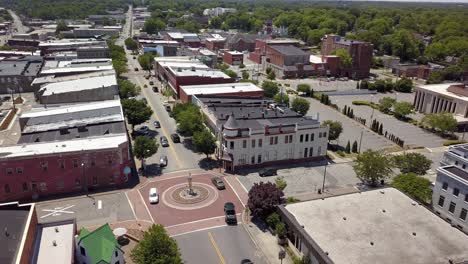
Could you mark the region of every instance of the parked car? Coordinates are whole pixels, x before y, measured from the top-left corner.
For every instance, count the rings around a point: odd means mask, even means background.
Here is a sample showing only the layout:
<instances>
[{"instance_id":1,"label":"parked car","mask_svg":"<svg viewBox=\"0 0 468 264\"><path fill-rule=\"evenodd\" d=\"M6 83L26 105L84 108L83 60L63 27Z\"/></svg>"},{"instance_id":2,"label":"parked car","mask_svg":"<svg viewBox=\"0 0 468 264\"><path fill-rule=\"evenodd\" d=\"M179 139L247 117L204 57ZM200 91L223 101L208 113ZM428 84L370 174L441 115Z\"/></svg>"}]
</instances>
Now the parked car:
<instances>
[{"instance_id":1,"label":"parked car","mask_svg":"<svg viewBox=\"0 0 468 264\"><path fill-rule=\"evenodd\" d=\"M154 92L158 93L159 91L157 86L154 86L153 89Z\"/></svg>"},{"instance_id":2,"label":"parked car","mask_svg":"<svg viewBox=\"0 0 468 264\"><path fill-rule=\"evenodd\" d=\"M166 106L165 104L165 108L167 112L171 112L171 107L168 103Z\"/></svg>"},{"instance_id":3,"label":"parked car","mask_svg":"<svg viewBox=\"0 0 468 264\"><path fill-rule=\"evenodd\" d=\"M161 128L160 122L158 121L154 121L153 124L155 128Z\"/></svg>"},{"instance_id":4,"label":"parked car","mask_svg":"<svg viewBox=\"0 0 468 264\"><path fill-rule=\"evenodd\" d=\"M133 56L133 59L136 59L136 56Z\"/></svg>"},{"instance_id":5,"label":"parked car","mask_svg":"<svg viewBox=\"0 0 468 264\"><path fill-rule=\"evenodd\" d=\"M181 142L180 137L178 134L174 133L172 134L171 134L170 138L171 136L171 138L174 143L179 143Z\"/></svg>"},{"instance_id":6,"label":"parked car","mask_svg":"<svg viewBox=\"0 0 468 264\"><path fill-rule=\"evenodd\" d=\"M139 71L139 69L135 67L134 70L135 71Z\"/></svg>"},{"instance_id":7,"label":"parked car","mask_svg":"<svg viewBox=\"0 0 468 264\"><path fill-rule=\"evenodd\" d=\"M152 81L149 82L150 85L154 85L154 82Z\"/></svg>"},{"instance_id":8,"label":"parked car","mask_svg":"<svg viewBox=\"0 0 468 264\"><path fill-rule=\"evenodd\" d=\"M149 129L149 127L147 126L142 126L137 130L144 131L148 131Z\"/></svg>"},{"instance_id":9,"label":"parked car","mask_svg":"<svg viewBox=\"0 0 468 264\"><path fill-rule=\"evenodd\" d=\"M264 168L259 171L259 175L260 177L271 176L277 175L277 170L272 168Z\"/></svg>"},{"instance_id":10,"label":"parked car","mask_svg":"<svg viewBox=\"0 0 468 264\"><path fill-rule=\"evenodd\" d=\"M159 195L157 191L157 188L151 188L149 192L149 200L150 204L154 204L159 202Z\"/></svg>"},{"instance_id":11,"label":"parked car","mask_svg":"<svg viewBox=\"0 0 468 264\"><path fill-rule=\"evenodd\" d=\"M165 136L161 136L160 138L160 142L162 147L169 147L169 144L167 138Z\"/></svg>"},{"instance_id":12,"label":"parked car","mask_svg":"<svg viewBox=\"0 0 468 264\"><path fill-rule=\"evenodd\" d=\"M166 155L162 155L164 156L161 156L160 161L160 167L166 167L168 163L168 159Z\"/></svg>"},{"instance_id":13,"label":"parked car","mask_svg":"<svg viewBox=\"0 0 468 264\"><path fill-rule=\"evenodd\" d=\"M244 264L253 264L253 262L249 259L244 259L239 263Z\"/></svg>"},{"instance_id":14,"label":"parked car","mask_svg":"<svg viewBox=\"0 0 468 264\"><path fill-rule=\"evenodd\" d=\"M237 219L236 215L235 208L234 204L230 202L226 202L224 205L225 219L226 223L229 224L237 224Z\"/></svg>"},{"instance_id":15,"label":"parked car","mask_svg":"<svg viewBox=\"0 0 468 264\"><path fill-rule=\"evenodd\" d=\"M221 178L217 177L215 177L211 179L212 183L215 185L218 190L222 190L225 189L225 185Z\"/></svg>"}]
</instances>

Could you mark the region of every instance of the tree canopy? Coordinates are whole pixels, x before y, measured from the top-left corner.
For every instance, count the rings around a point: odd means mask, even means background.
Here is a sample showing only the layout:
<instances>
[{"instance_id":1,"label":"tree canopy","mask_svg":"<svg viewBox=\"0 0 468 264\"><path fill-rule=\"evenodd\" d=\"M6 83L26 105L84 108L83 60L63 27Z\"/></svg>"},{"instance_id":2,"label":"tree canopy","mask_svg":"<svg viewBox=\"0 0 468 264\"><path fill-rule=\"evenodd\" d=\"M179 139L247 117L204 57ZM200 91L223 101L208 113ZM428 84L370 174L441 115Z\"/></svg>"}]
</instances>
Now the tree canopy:
<instances>
[{"instance_id":1,"label":"tree canopy","mask_svg":"<svg viewBox=\"0 0 468 264\"><path fill-rule=\"evenodd\" d=\"M289 96L286 94L282 93L282 94L279 93L274 96L274 101L279 104L284 104L288 105L289 103Z\"/></svg>"},{"instance_id":2,"label":"tree canopy","mask_svg":"<svg viewBox=\"0 0 468 264\"><path fill-rule=\"evenodd\" d=\"M432 162L431 160L427 158L423 155L419 153L406 153L394 156L394 162L396 167L400 169L401 173L414 173L420 175L425 175L426 171L430 169Z\"/></svg>"},{"instance_id":3,"label":"tree canopy","mask_svg":"<svg viewBox=\"0 0 468 264\"><path fill-rule=\"evenodd\" d=\"M153 264L157 263L164 264L182 264L183 262L176 240L170 237L167 233L163 226L158 224L157 225L153 224L144 234L143 239L139 242L131 252L131 259L137 264Z\"/></svg>"},{"instance_id":4,"label":"tree canopy","mask_svg":"<svg viewBox=\"0 0 468 264\"><path fill-rule=\"evenodd\" d=\"M143 31L149 34L156 34L160 31L165 29L166 28L166 24L160 19L152 17L145 21L143 28Z\"/></svg>"},{"instance_id":5,"label":"tree canopy","mask_svg":"<svg viewBox=\"0 0 468 264\"><path fill-rule=\"evenodd\" d=\"M297 87L297 92L301 92L308 96L311 94L311 88L309 84L298 84Z\"/></svg>"},{"instance_id":6,"label":"tree canopy","mask_svg":"<svg viewBox=\"0 0 468 264\"><path fill-rule=\"evenodd\" d=\"M128 120L128 121L132 126L132 131L135 125L137 125L141 124L145 122L150 119L150 118L153 113L152 109L144 102L140 100L132 99L123 99L122 101L122 105L124 113Z\"/></svg>"},{"instance_id":7,"label":"tree canopy","mask_svg":"<svg viewBox=\"0 0 468 264\"><path fill-rule=\"evenodd\" d=\"M140 92L140 88L138 87L134 84L131 81L122 79L118 79L119 93L121 99L126 99L130 97L134 97L138 95Z\"/></svg>"},{"instance_id":8,"label":"tree canopy","mask_svg":"<svg viewBox=\"0 0 468 264\"><path fill-rule=\"evenodd\" d=\"M379 100L379 107L382 112L386 113L390 112L391 108L392 108L396 101L394 98L389 97L385 97Z\"/></svg>"},{"instance_id":9,"label":"tree canopy","mask_svg":"<svg viewBox=\"0 0 468 264\"><path fill-rule=\"evenodd\" d=\"M388 178L392 173L393 166L393 162L391 158L385 155L380 152L369 149L362 153L357 156L356 162L353 168L358 178L365 183L375 186L380 180L384 180Z\"/></svg>"},{"instance_id":10,"label":"tree canopy","mask_svg":"<svg viewBox=\"0 0 468 264\"><path fill-rule=\"evenodd\" d=\"M306 99L297 97L292 101L291 108L291 109L302 115L305 115L309 109L310 108L310 104Z\"/></svg>"},{"instance_id":11,"label":"tree canopy","mask_svg":"<svg viewBox=\"0 0 468 264\"><path fill-rule=\"evenodd\" d=\"M446 134L455 132L457 128L457 121L453 116L453 114L449 113L431 113L425 115L422 120L422 123L427 126L438 131L443 134Z\"/></svg>"},{"instance_id":12,"label":"tree canopy","mask_svg":"<svg viewBox=\"0 0 468 264\"><path fill-rule=\"evenodd\" d=\"M136 136L134 143L133 152L136 158L140 160L142 160L146 159L150 157L156 153L159 147L158 143L153 139L145 136L138 136L137 138Z\"/></svg>"},{"instance_id":13,"label":"tree canopy","mask_svg":"<svg viewBox=\"0 0 468 264\"><path fill-rule=\"evenodd\" d=\"M323 126L327 126L329 127L328 140L334 140L338 139L339 135L342 133L343 129L341 122L337 121L329 120L324 120L322 124Z\"/></svg>"},{"instance_id":14,"label":"tree canopy","mask_svg":"<svg viewBox=\"0 0 468 264\"><path fill-rule=\"evenodd\" d=\"M352 59L352 58L349 53L346 49L338 49L333 52L333 54L338 56L340 60L340 65L344 68L349 68L351 67L353 62Z\"/></svg>"},{"instance_id":15,"label":"tree canopy","mask_svg":"<svg viewBox=\"0 0 468 264\"><path fill-rule=\"evenodd\" d=\"M396 117L401 118L406 118L407 116L408 115L412 113L414 108L412 104L408 102L396 102L393 107L393 111Z\"/></svg>"},{"instance_id":16,"label":"tree canopy","mask_svg":"<svg viewBox=\"0 0 468 264\"><path fill-rule=\"evenodd\" d=\"M247 205L253 215L264 219L265 218L274 211L276 206L281 203L284 195L283 191L276 186L276 184L269 182L262 182L258 183L254 183L248 194L248 201Z\"/></svg>"},{"instance_id":17,"label":"tree canopy","mask_svg":"<svg viewBox=\"0 0 468 264\"><path fill-rule=\"evenodd\" d=\"M138 57L138 61L143 70L145 70L150 71L153 67L153 60L155 56L154 55L150 53L145 53L147 54L139 55Z\"/></svg>"},{"instance_id":18,"label":"tree canopy","mask_svg":"<svg viewBox=\"0 0 468 264\"><path fill-rule=\"evenodd\" d=\"M216 149L216 140L215 136L207 129L205 128L200 131L196 131L193 135L192 139L195 149L197 152L205 154L208 158L210 154L214 153Z\"/></svg>"},{"instance_id":19,"label":"tree canopy","mask_svg":"<svg viewBox=\"0 0 468 264\"><path fill-rule=\"evenodd\" d=\"M395 177L392 181L392 186L413 198L423 203L428 204L430 203L432 195L431 181L427 179L417 175L414 173L408 173L404 174L401 174Z\"/></svg>"},{"instance_id":20,"label":"tree canopy","mask_svg":"<svg viewBox=\"0 0 468 264\"><path fill-rule=\"evenodd\" d=\"M262 88L264 91L264 95L269 98L272 98L279 92L279 88L277 83L270 81L265 80L262 84Z\"/></svg>"},{"instance_id":21,"label":"tree canopy","mask_svg":"<svg viewBox=\"0 0 468 264\"><path fill-rule=\"evenodd\" d=\"M197 132L203 131L204 128L202 115L198 107L190 103L186 103L184 104L177 104L173 109L173 115L178 124L178 130L183 134L188 136L192 136Z\"/></svg>"},{"instance_id":22,"label":"tree canopy","mask_svg":"<svg viewBox=\"0 0 468 264\"><path fill-rule=\"evenodd\" d=\"M134 51L138 49L138 45L136 41L135 40L131 38L126 38L124 42L127 49Z\"/></svg>"}]
</instances>

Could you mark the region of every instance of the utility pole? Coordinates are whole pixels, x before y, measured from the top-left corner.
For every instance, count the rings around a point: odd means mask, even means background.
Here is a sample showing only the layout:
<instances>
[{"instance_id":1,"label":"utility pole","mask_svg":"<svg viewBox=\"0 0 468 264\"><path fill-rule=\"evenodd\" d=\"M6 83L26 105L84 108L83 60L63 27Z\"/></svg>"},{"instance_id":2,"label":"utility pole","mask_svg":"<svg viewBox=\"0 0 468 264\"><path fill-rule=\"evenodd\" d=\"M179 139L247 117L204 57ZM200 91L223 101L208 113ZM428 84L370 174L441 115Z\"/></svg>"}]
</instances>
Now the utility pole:
<instances>
[{"instance_id":1,"label":"utility pole","mask_svg":"<svg viewBox=\"0 0 468 264\"><path fill-rule=\"evenodd\" d=\"M328 162L325 157L326 164L325 165L323 179L322 189L322 193L324 193L325 184L326 174L328 163Z\"/></svg>"},{"instance_id":2,"label":"utility pole","mask_svg":"<svg viewBox=\"0 0 468 264\"><path fill-rule=\"evenodd\" d=\"M363 134L364 131L362 130L361 132L359 144L359 148L358 153L361 153L361 146Z\"/></svg>"}]
</instances>

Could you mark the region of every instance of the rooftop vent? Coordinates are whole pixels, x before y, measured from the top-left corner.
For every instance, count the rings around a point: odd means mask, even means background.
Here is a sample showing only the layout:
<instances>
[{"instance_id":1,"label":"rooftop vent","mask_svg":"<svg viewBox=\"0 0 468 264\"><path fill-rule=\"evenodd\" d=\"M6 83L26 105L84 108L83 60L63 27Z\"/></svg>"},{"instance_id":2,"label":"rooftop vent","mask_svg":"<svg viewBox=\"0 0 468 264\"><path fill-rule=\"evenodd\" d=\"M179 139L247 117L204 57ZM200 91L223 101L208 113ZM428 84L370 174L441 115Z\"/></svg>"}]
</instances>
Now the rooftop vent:
<instances>
[{"instance_id":1,"label":"rooftop vent","mask_svg":"<svg viewBox=\"0 0 468 264\"><path fill-rule=\"evenodd\" d=\"M372 242L371 240L370 245L373 246L374 244L373 240Z\"/></svg>"},{"instance_id":2,"label":"rooftop vent","mask_svg":"<svg viewBox=\"0 0 468 264\"><path fill-rule=\"evenodd\" d=\"M413 232L412 235L415 236L416 236L416 232Z\"/></svg>"},{"instance_id":3,"label":"rooftop vent","mask_svg":"<svg viewBox=\"0 0 468 264\"><path fill-rule=\"evenodd\" d=\"M381 195L382 194L385 194L385 191L384 190L380 190Z\"/></svg>"},{"instance_id":4,"label":"rooftop vent","mask_svg":"<svg viewBox=\"0 0 468 264\"><path fill-rule=\"evenodd\" d=\"M55 227L55 232L58 233L59 232L59 228L57 227Z\"/></svg>"},{"instance_id":5,"label":"rooftop vent","mask_svg":"<svg viewBox=\"0 0 468 264\"><path fill-rule=\"evenodd\" d=\"M384 213L387 211L384 209L381 211Z\"/></svg>"},{"instance_id":6,"label":"rooftop vent","mask_svg":"<svg viewBox=\"0 0 468 264\"><path fill-rule=\"evenodd\" d=\"M57 245L57 243L54 239L52 243L55 248Z\"/></svg>"},{"instance_id":7,"label":"rooftop vent","mask_svg":"<svg viewBox=\"0 0 468 264\"><path fill-rule=\"evenodd\" d=\"M346 221L348 219L346 217L342 217L344 218L342 219Z\"/></svg>"}]
</instances>

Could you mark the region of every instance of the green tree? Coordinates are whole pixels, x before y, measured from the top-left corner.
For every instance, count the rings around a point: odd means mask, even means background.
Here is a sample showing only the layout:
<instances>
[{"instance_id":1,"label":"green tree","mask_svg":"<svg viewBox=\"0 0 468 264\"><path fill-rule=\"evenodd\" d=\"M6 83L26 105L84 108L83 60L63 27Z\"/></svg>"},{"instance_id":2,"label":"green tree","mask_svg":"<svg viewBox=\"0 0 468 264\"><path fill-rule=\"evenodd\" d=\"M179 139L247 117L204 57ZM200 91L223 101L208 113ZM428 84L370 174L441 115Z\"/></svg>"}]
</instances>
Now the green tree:
<instances>
[{"instance_id":1,"label":"green tree","mask_svg":"<svg viewBox=\"0 0 468 264\"><path fill-rule=\"evenodd\" d=\"M265 97L272 98L279 92L279 88L277 83L270 81L266 81L265 79L262 84L262 88L264 91L264 93Z\"/></svg>"},{"instance_id":2,"label":"green tree","mask_svg":"<svg viewBox=\"0 0 468 264\"><path fill-rule=\"evenodd\" d=\"M349 154L350 152L351 154L351 148L350 141L348 140L345 150L345 152Z\"/></svg>"},{"instance_id":3,"label":"green tree","mask_svg":"<svg viewBox=\"0 0 468 264\"><path fill-rule=\"evenodd\" d=\"M395 114L396 118L406 118L406 116L412 113L414 108L412 104L408 102L397 102L394 104L393 111Z\"/></svg>"},{"instance_id":4,"label":"green tree","mask_svg":"<svg viewBox=\"0 0 468 264\"><path fill-rule=\"evenodd\" d=\"M426 81L427 84L437 84L442 83L445 79L445 75L444 71L432 71L429 75Z\"/></svg>"},{"instance_id":5,"label":"green tree","mask_svg":"<svg viewBox=\"0 0 468 264\"><path fill-rule=\"evenodd\" d=\"M165 23L161 20L157 18L150 18L146 20L143 27L143 31L149 34L156 34L160 31L165 29L166 27Z\"/></svg>"},{"instance_id":6,"label":"green tree","mask_svg":"<svg viewBox=\"0 0 468 264\"><path fill-rule=\"evenodd\" d=\"M302 115L305 115L309 109L310 107L310 103L305 99L296 97L292 102L291 107L291 109Z\"/></svg>"},{"instance_id":7,"label":"green tree","mask_svg":"<svg viewBox=\"0 0 468 264\"><path fill-rule=\"evenodd\" d=\"M428 46L425 51L425 56L431 60L435 61L439 61L445 59L445 58L448 54L448 51L446 45L440 42L435 42Z\"/></svg>"},{"instance_id":8,"label":"green tree","mask_svg":"<svg viewBox=\"0 0 468 264\"><path fill-rule=\"evenodd\" d=\"M223 21L221 17L214 17L210 19L209 24L210 28L217 29L219 29L223 23Z\"/></svg>"},{"instance_id":9,"label":"green tree","mask_svg":"<svg viewBox=\"0 0 468 264\"><path fill-rule=\"evenodd\" d=\"M351 67L353 62L352 58L349 53L346 49L339 49L335 51L334 50L333 54L338 56L340 60L340 65L344 68L349 68Z\"/></svg>"},{"instance_id":10,"label":"green tree","mask_svg":"<svg viewBox=\"0 0 468 264\"><path fill-rule=\"evenodd\" d=\"M170 237L167 233L163 226L158 224L156 225L153 224L144 234L143 238L135 247L131 252L131 259L137 264L153 264L157 263L164 264L168 263L175 264L182 264L183 262L176 240Z\"/></svg>"},{"instance_id":11,"label":"green tree","mask_svg":"<svg viewBox=\"0 0 468 264\"><path fill-rule=\"evenodd\" d=\"M137 125L141 124L145 122L150 119L150 118L153 113L152 109L144 102L140 100L132 99L123 99L122 101L122 105L125 117L126 115L128 122L128 123L132 125L132 131L134 130L134 126Z\"/></svg>"},{"instance_id":12,"label":"green tree","mask_svg":"<svg viewBox=\"0 0 468 264\"><path fill-rule=\"evenodd\" d=\"M322 122L323 127L324 126L328 126L329 127L328 138L329 141L338 139L343 130L343 128L341 122L337 121L330 120L326 120Z\"/></svg>"},{"instance_id":13,"label":"green tree","mask_svg":"<svg viewBox=\"0 0 468 264\"><path fill-rule=\"evenodd\" d=\"M352 147L352 151L353 153L357 153L358 151L358 145L357 141L354 141Z\"/></svg>"},{"instance_id":14,"label":"green tree","mask_svg":"<svg viewBox=\"0 0 468 264\"><path fill-rule=\"evenodd\" d=\"M129 50L134 51L138 50L138 46L137 42L134 39L130 38L126 38L124 43L125 43L126 48Z\"/></svg>"},{"instance_id":15,"label":"green tree","mask_svg":"<svg viewBox=\"0 0 468 264\"><path fill-rule=\"evenodd\" d=\"M150 70L154 67L153 66L154 55L150 53L145 53L147 54L139 55L138 57L138 61L143 70L152 71Z\"/></svg>"},{"instance_id":16,"label":"green tree","mask_svg":"<svg viewBox=\"0 0 468 264\"><path fill-rule=\"evenodd\" d=\"M266 69L266 73L267 75L271 73L272 72L272 68L271 67L267 67Z\"/></svg>"},{"instance_id":17,"label":"green tree","mask_svg":"<svg viewBox=\"0 0 468 264\"><path fill-rule=\"evenodd\" d=\"M381 93L385 92L385 90L386 84L384 80L380 80L380 79L375 81L374 86L374 87L376 91Z\"/></svg>"},{"instance_id":18,"label":"green tree","mask_svg":"<svg viewBox=\"0 0 468 264\"><path fill-rule=\"evenodd\" d=\"M178 124L178 128L182 134L190 136L196 134L194 133L199 132L204 129L202 117L198 109L195 111L191 110L187 110L180 113L178 116L177 120Z\"/></svg>"},{"instance_id":19,"label":"green tree","mask_svg":"<svg viewBox=\"0 0 468 264\"><path fill-rule=\"evenodd\" d=\"M423 203L428 204L431 202L432 194L431 181L423 177L419 176L414 173L407 173L405 174L401 174L395 177L392 181L392 186L413 198Z\"/></svg>"},{"instance_id":20,"label":"green tree","mask_svg":"<svg viewBox=\"0 0 468 264\"><path fill-rule=\"evenodd\" d=\"M284 104L288 105L289 103L289 96L287 94L279 93L275 95L273 99L274 99L275 102L280 104Z\"/></svg>"},{"instance_id":21,"label":"green tree","mask_svg":"<svg viewBox=\"0 0 468 264\"><path fill-rule=\"evenodd\" d=\"M358 155L355 165L353 167L357 177L362 181L375 187L380 180L384 180L389 177L392 173L393 167L393 163L391 158L384 154L380 152L369 149L362 153Z\"/></svg>"},{"instance_id":22,"label":"green tree","mask_svg":"<svg viewBox=\"0 0 468 264\"><path fill-rule=\"evenodd\" d=\"M399 79L395 84L395 90L401 92L407 93L411 93L412 91L413 86L413 82L409 79L404 77L404 78Z\"/></svg>"},{"instance_id":23,"label":"green tree","mask_svg":"<svg viewBox=\"0 0 468 264\"><path fill-rule=\"evenodd\" d=\"M142 164L142 168L144 169L145 168L144 163L145 159L149 158L157 152L159 146L154 139L144 136L137 136L135 140L133 148L133 152L136 158L140 160Z\"/></svg>"},{"instance_id":24,"label":"green tree","mask_svg":"<svg viewBox=\"0 0 468 264\"><path fill-rule=\"evenodd\" d=\"M385 112L383 113L388 113L393 106L396 102L397 101L393 98L389 97L385 97L379 100L379 107L380 111Z\"/></svg>"},{"instance_id":25,"label":"green tree","mask_svg":"<svg viewBox=\"0 0 468 264\"><path fill-rule=\"evenodd\" d=\"M68 29L68 27L64 20L59 20L57 23L57 25L55 34L58 35L59 33L63 31L67 31Z\"/></svg>"},{"instance_id":26,"label":"green tree","mask_svg":"<svg viewBox=\"0 0 468 264\"><path fill-rule=\"evenodd\" d=\"M369 84L367 80L362 80L364 81L361 81L360 85L360 89L369 89Z\"/></svg>"},{"instance_id":27,"label":"green tree","mask_svg":"<svg viewBox=\"0 0 468 264\"><path fill-rule=\"evenodd\" d=\"M453 114L449 113L430 113L432 114L427 114L423 117L422 122L424 124L429 127L438 131L442 134L453 133L457 128L457 121L453 116Z\"/></svg>"},{"instance_id":28,"label":"green tree","mask_svg":"<svg viewBox=\"0 0 468 264\"><path fill-rule=\"evenodd\" d=\"M224 69L224 73L230 77L234 79L238 77L237 73L234 71L230 69L226 69L225 71Z\"/></svg>"},{"instance_id":29,"label":"green tree","mask_svg":"<svg viewBox=\"0 0 468 264\"><path fill-rule=\"evenodd\" d=\"M432 162L431 160L427 158L423 155L419 153L406 153L394 156L394 162L396 167L400 169L401 173L414 173L420 175L425 175L426 171L430 169Z\"/></svg>"},{"instance_id":30,"label":"green tree","mask_svg":"<svg viewBox=\"0 0 468 264\"><path fill-rule=\"evenodd\" d=\"M213 135L208 129L205 128L200 131L198 131L194 132L192 139L195 149L198 153L202 153L206 155L207 159L209 156L215 152L216 146L216 139Z\"/></svg>"},{"instance_id":31,"label":"green tree","mask_svg":"<svg viewBox=\"0 0 468 264\"><path fill-rule=\"evenodd\" d=\"M278 177L275 179L275 183L277 187L278 188L283 191L284 191L287 186L287 182L285 181L283 177Z\"/></svg>"},{"instance_id":32,"label":"green tree","mask_svg":"<svg viewBox=\"0 0 468 264\"><path fill-rule=\"evenodd\" d=\"M119 92L120 98L125 99L130 98L128 97L133 97L137 96L140 92L140 89L134 84L131 81L122 79L118 79Z\"/></svg>"},{"instance_id":33,"label":"green tree","mask_svg":"<svg viewBox=\"0 0 468 264\"><path fill-rule=\"evenodd\" d=\"M249 74L245 69L243 72L242 70L242 79L246 80L249 79L250 75Z\"/></svg>"},{"instance_id":34,"label":"green tree","mask_svg":"<svg viewBox=\"0 0 468 264\"><path fill-rule=\"evenodd\" d=\"M310 96L311 92L311 88L309 84L298 84L297 87L297 92L299 92L303 93L307 96Z\"/></svg>"},{"instance_id":35,"label":"green tree","mask_svg":"<svg viewBox=\"0 0 468 264\"><path fill-rule=\"evenodd\" d=\"M275 80L276 79L276 75L274 71L271 71L271 72L267 74L267 78L270 80Z\"/></svg>"},{"instance_id":36,"label":"green tree","mask_svg":"<svg viewBox=\"0 0 468 264\"><path fill-rule=\"evenodd\" d=\"M270 227L274 228L281 220L279 215L277 215L279 214L274 212L272 213L266 218L266 222Z\"/></svg>"}]
</instances>

